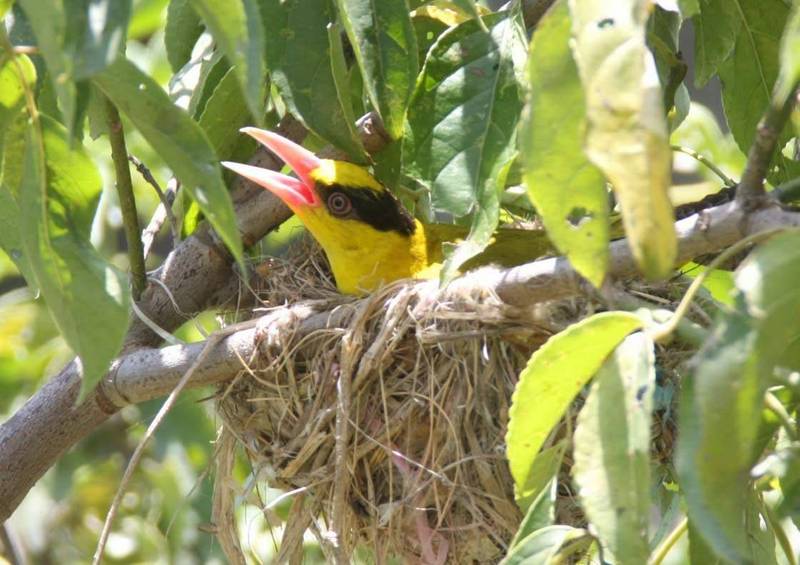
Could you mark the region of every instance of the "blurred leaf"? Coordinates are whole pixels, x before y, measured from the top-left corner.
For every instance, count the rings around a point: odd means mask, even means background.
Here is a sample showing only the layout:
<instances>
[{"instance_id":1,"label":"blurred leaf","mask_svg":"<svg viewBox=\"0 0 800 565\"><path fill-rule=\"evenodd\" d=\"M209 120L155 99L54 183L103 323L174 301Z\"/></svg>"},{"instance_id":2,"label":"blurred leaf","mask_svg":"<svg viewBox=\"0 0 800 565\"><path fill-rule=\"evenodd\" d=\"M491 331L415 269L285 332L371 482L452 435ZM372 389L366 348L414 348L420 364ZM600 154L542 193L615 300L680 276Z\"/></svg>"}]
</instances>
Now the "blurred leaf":
<instances>
[{"instance_id":1,"label":"blurred leaf","mask_svg":"<svg viewBox=\"0 0 800 565\"><path fill-rule=\"evenodd\" d=\"M569 327L551 338L532 355L526 367L521 373L513 396L506 439L509 466L515 482L515 498L520 499L530 496L531 477L541 447L576 395L594 375L610 353L627 334L641 327L642 321L633 314L622 312L607 312L594 315Z\"/></svg>"},{"instance_id":2,"label":"blurred leaf","mask_svg":"<svg viewBox=\"0 0 800 565\"><path fill-rule=\"evenodd\" d=\"M164 41L168 60L173 72L178 72L190 59L194 46L204 29L200 17L191 5L191 0L172 0L168 5Z\"/></svg>"},{"instance_id":3,"label":"blurred leaf","mask_svg":"<svg viewBox=\"0 0 800 565\"><path fill-rule=\"evenodd\" d=\"M745 529L749 470L758 454L757 437L761 421L762 398L774 368L795 335L797 315L800 310L800 291L794 283L800 275L800 234L793 232L776 236L753 251L736 273L735 310L726 311L718 321L708 341L696 356L692 378L684 379L680 404L679 437L676 457L681 486L685 493L690 517L694 525L717 554L729 560L745 560L753 549Z\"/></svg>"},{"instance_id":4,"label":"blurred leaf","mask_svg":"<svg viewBox=\"0 0 800 565\"><path fill-rule=\"evenodd\" d=\"M260 5L266 34L267 63L271 72L271 77L291 112L301 119L314 133L346 152L354 160L362 163L366 160L360 141L353 136L339 101L329 58L329 47L326 28L334 18L329 0L285 0L263 0Z\"/></svg>"},{"instance_id":5,"label":"blurred leaf","mask_svg":"<svg viewBox=\"0 0 800 565\"><path fill-rule=\"evenodd\" d=\"M700 12L700 0L678 0L678 4L680 8L681 15L685 20L692 17Z\"/></svg>"},{"instance_id":6,"label":"blurred leaf","mask_svg":"<svg viewBox=\"0 0 800 565\"><path fill-rule=\"evenodd\" d=\"M217 46L229 60L239 81L252 117L257 125L262 124L265 107L265 100L264 29L256 0L192 0L192 6L202 18L213 37Z\"/></svg>"},{"instance_id":7,"label":"blurred leaf","mask_svg":"<svg viewBox=\"0 0 800 565\"><path fill-rule=\"evenodd\" d=\"M201 127L182 110L174 106L161 88L128 60L120 59L93 79L95 83L128 118L169 166L185 188L200 207L206 217L238 261L242 260L242 245L231 200L223 181L217 157Z\"/></svg>"},{"instance_id":8,"label":"blurred leaf","mask_svg":"<svg viewBox=\"0 0 800 565\"><path fill-rule=\"evenodd\" d=\"M741 27L741 20L738 15L737 8L737 3L729 0L700 0L700 10L693 20L695 32L695 85L699 88L705 86L712 76L717 73L721 64L731 55Z\"/></svg>"},{"instance_id":9,"label":"blurred leaf","mask_svg":"<svg viewBox=\"0 0 800 565\"><path fill-rule=\"evenodd\" d=\"M218 80L226 73L229 67L219 50L215 49L213 40L209 34L203 34L197 41L189 60L183 67L172 76L169 82L169 96L176 106L184 109L194 117L199 116L208 97L215 87L214 78Z\"/></svg>"},{"instance_id":10,"label":"blurred leaf","mask_svg":"<svg viewBox=\"0 0 800 565\"><path fill-rule=\"evenodd\" d=\"M68 43L67 30L66 26L68 21L63 3L59 0L19 0L19 4L23 9L36 37L38 48L47 66L48 73L57 97L67 130L71 135L75 124L74 120L76 111L76 93L74 61L74 49ZM77 15L71 11L69 15L72 21Z\"/></svg>"},{"instance_id":11,"label":"blurred leaf","mask_svg":"<svg viewBox=\"0 0 800 565\"><path fill-rule=\"evenodd\" d=\"M129 25L128 34L131 39L144 39L156 32L162 26L162 13L167 4L171 0L135 0L132 17Z\"/></svg>"},{"instance_id":12,"label":"blurred leaf","mask_svg":"<svg viewBox=\"0 0 800 565\"><path fill-rule=\"evenodd\" d=\"M690 518L688 525L689 555L691 564L716 565L721 565L725 562L713 552L703 537L694 525Z\"/></svg>"},{"instance_id":13,"label":"blurred leaf","mask_svg":"<svg viewBox=\"0 0 800 565\"><path fill-rule=\"evenodd\" d=\"M583 92L569 46L570 20L566 2L562 1L548 11L538 25L531 44L529 60L530 100L520 131L520 141L529 195L547 230L548 236L560 252L566 255L577 271L598 288L602 283L607 266L609 233L608 220L608 197L603 176L582 153L585 109Z\"/></svg>"},{"instance_id":14,"label":"blurred leaf","mask_svg":"<svg viewBox=\"0 0 800 565\"><path fill-rule=\"evenodd\" d=\"M780 69L775 94L779 105L788 98L800 79L800 3L795 1L782 35L780 46Z\"/></svg>"},{"instance_id":15,"label":"blurred leaf","mask_svg":"<svg viewBox=\"0 0 800 565\"><path fill-rule=\"evenodd\" d=\"M233 153L241 138L239 129L249 123L250 115L242 94L240 85L233 69L228 69L211 94L199 119L199 124L206 134L219 160L226 160L232 158Z\"/></svg>"},{"instance_id":16,"label":"blurred leaf","mask_svg":"<svg viewBox=\"0 0 800 565\"><path fill-rule=\"evenodd\" d=\"M582 504L590 523L597 530L600 539L619 563L645 563L649 554L648 541L648 529L650 508L650 442L653 393L656 386L654 344L644 333L638 332L626 338L599 370L584 405L580 411L574 435L573 466L572 471Z\"/></svg>"},{"instance_id":17,"label":"blurred leaf","mask_svg":"<svg viewBox=\"0 0 800 565\"><path fill-rule=\"evenodd\" d=\"M540 529L553 525L555 517L555 503L557 495L558 479L556 468L556 471L545 486L539 493L533 501L527 511L512 541L509 545L510 548L517 546L525 537Z\"/></svg>"},{"instance_id":18,"label":"blurred leaf","mask_svg":"<svg viewBox=\"0 0 800 565\"><path fill-rule=\"evenodd\" d=\"M74 141L71 150L68 134L57 122L41 114L42 138L35 127L27 130L24 173L21 180L20 203L23 244L42 294L61 333L82 362L81 398L85 397L107 370L111 361L119 351L129 323L129 295L126 277L101 258L88 242L88 233L102 182L90 158Z\"/></svg>"},{"instance_id":19,"label":"blurred leaf","mask_svg":"<svg viewBox=\"0 0 800 565\"><path fill-rule=\"evenodd\" d=\"M501 561L501 565L554 565L568 561L564 561L564 556L560 550L566 545L587 537L585 530L562 525L555 525L540 529L527 536L511 549L506 557ZM567 550L563 552L568 555L573 552Z\"/></svg>"},{"instance_id":20,"label":"blurred leaf","mask_svg":"<svg viewBox=\"0 0 800 565\"><path fill-rule=\"evenodd\" d=\"M433 207L459 217L474 212L478 203L497 190L496 179L501 168L508 163L514 152L513 141L521 107L520 86L514 71L514 57L524 58L525 38L518 22L506 13L499 13L484 18L492 33L483 33L476 21L470 20L443 34L432 48L420 76L408 116L408 126L404 140L403 158L406 174L415 177L432 191Z\"/></svg>"},{"instance_id":21,"label":"blurred leaf","mask_svg":"<svg viewBox=\"0 0 800 565\"><path fill-rule=\"evenodd\" d=\"M746 154L754 140L758 123L771 101L773 87L779 72L779 52L781 35L788 18L788 8L782 0L738 0L736 13L741 25L731 56L719 68L719 74L722 84L723 105L730 129L742 152ZM778 150L772 163L780 168L776 174L770 174L769 178L776 184L800 175L800 165L784 156ZM778 147L783 147L793 135L788 127L779 138Z\"/></svg>"},{"instance_id":22,"label":"blurred leaf","mask_svg":"<svg viewBox=\"0 0 800 565\"><path fill-rule=\"evenodd\" d=\"M25 107L25 84L32 90L36 87L36 68L26 55L17 55L14 59L5 57L6 53L0 50L0 60L4 62L0 68L0 152L2 148L3 142L7 129L12 122L16 120Z\"/></svg>"},{"instance_id":23,"label":"blurred leaf","mask_svg":"<svg viewBox=\"0 0 800 565\"><path fill-rule=\"evenodd\" d=\"M361 70L368 96L380 115L386 130L396 140L402 136L406 111L413 91L419 68L415 35L405 0L337 0L340 16Z\"/></svg>"},{"instance_id":24,"label":"blurred leaf","mask_svg":"<svg viewBox=\"0 0 800 565\"><path fill-rule=\"evenodd\" d=\"M10 9L14 1L15 0L0 0L0 19L1 19L5 16L6 12Z\"/></svg>"},{"instance_id":25,"label":"blurred leaf","mask_svg":"<svg viewBox=\"0 0 800 565\"><path fill-rule=\"evenodd\" d=\"M734 301L732 294L734 288L733 273L720 269L713 269L706 277L703 283L703 287L708 290L712 297L718 302L727 306L733 306ZM681 267L681 271L687 276L694 279L709 269L703 265L697 264L693 262L689 262Z\"/></svg>"},{"instance_id":26,"label":"blurred leaf","mask_svg":"<svg viewBox=\"0 0 800 565\"><path fill-rule=\"evenodd\" d=\"M131 0L85 0L85 11L76 13L69 9L68 18L82 18L82 37L79 41L75 59L75 76L77 80L88 78L100 71L115 60L120 55L124 56L129 21L131 13ZM70 8L81 4L69 3L65 4Z\"/></svg>"},{"instance_id":27,"label":"blurred leaf","mask_svg":"<svg viewBox=\"0 0 800 565\"><path fill-rule=\"evenodd\" d=\"M464 12L477 21L483 30L488 33L488 30L481 18L482 15L478 5L474 0L452 0L453 5L454 4Z\"/></svg>"},{"instance_id":28,"label":"blurred leaf","mask_svg":"<svg viewBox=\"0 0 800 565\"><path fill-rule=\"evenodd\" d=\"M590 160L601 169L612 184L620 206L628 242L640 268L648 278L663 278L672 271L677 251L673 209L667 194L671 181L671 156L661 90L653 57L645 44L645 29L649 2L639 0L611 3L598 3L591 0L572 0L570 4L573 20L573 50L586 95L587 119L586 152Z\"/></svg>"}]
</instances>

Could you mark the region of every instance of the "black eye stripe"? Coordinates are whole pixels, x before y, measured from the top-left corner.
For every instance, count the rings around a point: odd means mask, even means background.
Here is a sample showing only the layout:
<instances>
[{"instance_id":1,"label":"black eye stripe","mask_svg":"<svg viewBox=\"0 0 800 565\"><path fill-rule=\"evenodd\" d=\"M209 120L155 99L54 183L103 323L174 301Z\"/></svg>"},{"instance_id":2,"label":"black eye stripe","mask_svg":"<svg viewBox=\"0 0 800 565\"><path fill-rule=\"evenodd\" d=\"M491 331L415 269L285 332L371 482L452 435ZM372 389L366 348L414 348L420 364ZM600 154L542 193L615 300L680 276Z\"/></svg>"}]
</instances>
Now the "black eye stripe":
<instances>
[{"instance_id":1,"label":"black eye stripe","mask_svg":"<svg viewBox=\"0 0 800 565\"><path fill-rule=\"evenodd\" d=\"M387 190L378 191L364 187L349 187L335 184L330 186L321 185L317 186L318 191L325 196L324 201L329 211L336 216L360 220L381 231L394 231L406 235L411 235L415 229L415 223L412 217L399 201ZM345 200L349 205L345 211L338 205Z\"/></svg>"}]
</instances>

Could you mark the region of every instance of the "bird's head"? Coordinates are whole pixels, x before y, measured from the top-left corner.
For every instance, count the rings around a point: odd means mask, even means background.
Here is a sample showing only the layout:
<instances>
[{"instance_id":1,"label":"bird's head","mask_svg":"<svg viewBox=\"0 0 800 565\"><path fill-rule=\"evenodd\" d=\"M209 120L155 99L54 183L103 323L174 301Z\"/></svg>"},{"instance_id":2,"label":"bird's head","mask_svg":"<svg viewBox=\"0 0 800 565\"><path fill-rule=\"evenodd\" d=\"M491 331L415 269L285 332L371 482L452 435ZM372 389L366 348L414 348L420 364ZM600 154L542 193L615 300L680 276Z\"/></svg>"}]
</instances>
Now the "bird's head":
<instances>
[{"instance_id":1,"label":"bird's head","mask_svg":"<svg viewBox=\"0 0 800 565\"><path fill-rule=\"evenodd\" d=\"M350 293L373 289L381 281L385 282L414 275L415 266L406 266L400 263L415 262L415 257L406 261L407 248L413 256L414 236L421 227L396 198L365 169L352 163L319 158L307 149L275 133L249 127L241 130L274 152L295 172L296 178L275 171L233 162L222 162L224 166L275 194L295 213L326 252L340 290Z\"/></svg>"}]
</instances>

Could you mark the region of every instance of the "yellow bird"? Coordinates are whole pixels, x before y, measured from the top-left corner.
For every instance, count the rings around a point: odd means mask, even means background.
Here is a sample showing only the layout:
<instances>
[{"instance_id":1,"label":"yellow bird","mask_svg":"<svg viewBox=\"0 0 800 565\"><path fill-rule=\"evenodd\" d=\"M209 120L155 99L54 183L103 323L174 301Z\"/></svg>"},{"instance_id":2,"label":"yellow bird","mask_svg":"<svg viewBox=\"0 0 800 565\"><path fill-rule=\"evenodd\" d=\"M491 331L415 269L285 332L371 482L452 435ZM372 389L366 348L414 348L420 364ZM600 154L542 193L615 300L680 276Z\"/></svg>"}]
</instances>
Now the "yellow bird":
<instances>
[{"instance_id":1,"label":"yellow bird","mask_svg":"<svg viewBox=\"0 0 800 565\"><path fill-rule=\"evenodd\" d=\"M383 284L405 278L426 278L437 275L443 257L442 243L465 237L466 231L458 226L423 224L409 213L395 196L365 169L352 163L319 158L310 151L291 141L269 131L248 127L241 130L269 148L293 170L298 178L291 177L275 171L233 162L222 162L224 166L274 193L293 211L325 251L339 290L346 294L364 294ZM466 263L466 268L482 263L517 264L526 259L533 259L549 251L550 245L543 233L538 231L506 230L505 236L498 237L479 261ZM517 235L521 235L524 243L520 242Z\"/></svg>"}]
</instances>

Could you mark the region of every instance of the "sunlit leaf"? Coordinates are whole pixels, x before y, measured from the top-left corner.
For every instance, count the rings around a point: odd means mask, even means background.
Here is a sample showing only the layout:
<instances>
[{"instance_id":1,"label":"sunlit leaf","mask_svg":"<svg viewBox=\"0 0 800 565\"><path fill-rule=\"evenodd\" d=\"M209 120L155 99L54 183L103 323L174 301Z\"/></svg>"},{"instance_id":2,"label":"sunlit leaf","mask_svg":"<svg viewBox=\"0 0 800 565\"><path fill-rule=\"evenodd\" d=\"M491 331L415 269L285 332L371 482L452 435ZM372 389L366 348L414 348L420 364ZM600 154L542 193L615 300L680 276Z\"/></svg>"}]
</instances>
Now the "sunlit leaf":
<instances>
[{"instance_id":1,"label":"sunlit leaf","mask_svg":"<svg viewBox=\"0 0 800 565\"><path fill-rule=\"evenodd\" d=\"M240 83L253 120L258 124L262 123L265 106L265 95L264 32L258 5L256 0L192 0L192 6L202 18L206 26L214 38L217 46L229 60Z\"/></svg>"},{"instance_id":2,"label":"sunlit leaf","mask_svg":"<svg viewBox=\"0 0 800 565\"><path fill-rule=\"evenodd\" d=\"M335 18L329 0L264 0L260 4L266 35L267 61L271 78L291 112L303 121L313 132L345 152L355 161L365 162L364 152L359 140L353 137L339 100L329 58L327 27Z\"/></svg>"},{"instance_id":3,"label":"sunlit leaf","mask_svg":"<svg viewBox=\"0 0 800 565\"><path fill-rule=\"evenodd\" d=\"M173 71L176 72L184 66L190 59L194 45L204 30L201 19L191 4L191 0L172 0L168 6L164 40L168 60Z\"/></svg>"},{"instance_id":4,"label":"sunlit leaf","mask_svg":"<svg viewBox=\"0 0 800 565\"><path fill-rule=\"evenodd\" d=\"M800 289L793 283L800 275L800 234L788 233L773 238L754 251L736 273L735 308L722 314L710 337L693 362L693 375L683 381L676 460L682 488L685 492L690 517L695 527L717 554L732 561L745 560L752 550L750 539L745 530L749 471L757 455L756 444L761 418L762 398L774 368L795 336L797 315L800 310Z\"/></svg>"},{"instance_id":5,"label":"sunlit leaf","mask_svg":"<svg viewBox=\"0 0 800 565\"><path fill-rule=\"evenodd\" d=\"M405 0L337 0L340 15L362 73L366 89L370 99L380 115L387 132L396 139L402 135L405 114L417 77L418 67L416 39Z\"/></svg>"},{"instance_id":6,"label":"sunlit leaf","mask_svg":"<svg viewBox=\"0 0 800 565\"><path fill-rule=\"evenodd\" d=\"M23 244L42 295L61 333L82 362L83 373L81 397L91 390L106 371L121 347L129 322L129 295L126 277L98 255L88 242L88 232L102 183L100 176L88 155L77 144L72 147L66 131L55 121L42 115L40 121L43 130L41 138L35 126L27 131L24 172L20 189L21 224Z\"/></svg>"},{"instance_id":7,"label":"sunlit leaf","mask_svg":"<svg viewBox=\"0 0 800 565\"><path fill-rule=\"evenodd\" d=\"M127 117L172 169L182 185L199 205L203 213L238 260L242 259L242 246L231 199L223 182L218 159L201 127L181 109L173 105L164 91L148 76L126 59L121 59L93 78L95 83Z\"/></svg>"},{"instance_id":8,"label":"sunlit leaf","mask_svg":"<svg viewBox=\"0 0 800 565\"><path fill-rule=\"evenodd\" d=\"M515 482L515 495L518 500L530 497L531 476L541 447L576 395L594 375L611 352L627 334L641 327L642 321L633 314L622 312L609 312L595 315L571 326L550 339L532 355L526 367L521 373L512 399L506 443L510 469Z\"/></svg>"},{"instance_id":9,"label":"sunlit leaf","mask_svg":"<svg viewBox=\"0 0 800 565\"><path fill-rule=\"evenodd\" d=\"M779 104L786 100L800 79L800 3L794 2L793 8L784 29L780 45L780 70L775 93Z\"/></svg>"},{"instance_id":10,"label":"sunlit leaf","mask_svg":"<svg viewBox=\"0 0 800 565\"><path fill-rule=\"evenodd\" d=\"M553 525L555 514L554 510L557 493L558 481L557 468L549 481L534 499L527 511L510 545L511 548L519 544L523 539L537 530Z\"/></svg>"},{"instance_id":11,"label":"sunlit leaf","mask_svg":"<svg viewBox=\"0 0 800 565\"><path fill-rule=\"evenodd\" d=\"M608 255L608 197L603 176L582 153L585 114L584 95L569 46L571 24L565 0L551 9L539 23L531 44L529 61L530 100L520 131L522 157L525 165L525 181L531 198L553 244L567 256L577 271L598 287L604 279Z\"/></svg>"},{"instance_id":12,"label":"sunlit leaf","mask_svg":"<svg viewBox=\"0 0 800 565\"><path fill-rule=\"evenodd\" d=\"M612 185L621 209L625 230L633 255L644 274L650 278L663 278L671 272L677 252L673 210L667 194L671 181L671 152L661 90L653 56L644 44L649 2L642 0L627 0L623 2L599 3L589 0L570 0L573 23L573 50L586 95L587 119L586 152L590 160L601 169Z\"/></svg>"},{"instance_id":13,"label":"sunlit leaf","mask_svg":"<svg viewBox=\"0 0 800 565\"><path fill-rule=\"evenodd\" d=\"M574 435L574 464L572 472L584 510L590 522L597 531L601 541L619 563L645 563L649 554L648 541L648 529L650 509L650 443L653 396L656 384L654 346L649 338L640 332L626 338L604 364L593 381L589 394L580 412Z\"/></svg>"}]
</instances>

